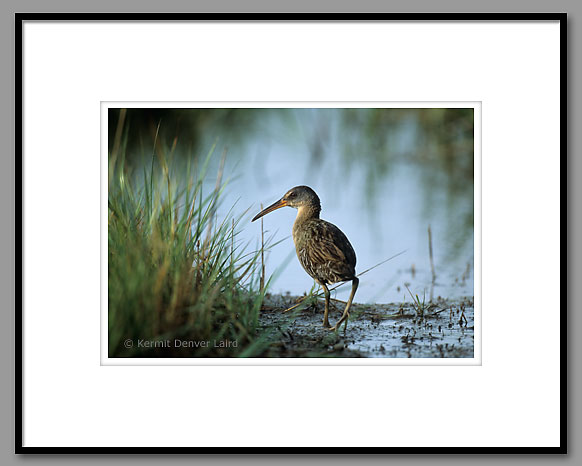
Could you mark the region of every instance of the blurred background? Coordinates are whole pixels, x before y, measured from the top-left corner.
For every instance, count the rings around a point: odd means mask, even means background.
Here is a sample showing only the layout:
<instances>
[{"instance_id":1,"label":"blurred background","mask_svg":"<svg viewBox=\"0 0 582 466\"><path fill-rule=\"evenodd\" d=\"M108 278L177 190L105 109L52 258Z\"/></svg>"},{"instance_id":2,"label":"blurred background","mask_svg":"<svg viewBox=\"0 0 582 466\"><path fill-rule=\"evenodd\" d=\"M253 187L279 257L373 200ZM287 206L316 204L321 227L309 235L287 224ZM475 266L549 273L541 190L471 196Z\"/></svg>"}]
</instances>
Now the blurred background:
<instances>
[{"instance_id":1,"label":"blurred background","mask_svg":"<svg viewBox=\"0 0 582 466\"><path fill-rule=\"evenodd\" d=\"M411 301L407 287L421 298L473 296L474 196L474 110L461 108L277 109L190 109L134 108L125 112L125 164L137 175L151 164L155 141L170 141L166 153L176 174L188 163L202 164L211 147L215 146L204 188L209 194L215 187L218 172L227 183L217 214L218 223L230 212L236 216L244 215L236 240L251 252L261 246L261 224L249 221L262 208L277 200L291 187L304 184L313 188L319 195L322 205L321 217L337 225L348 237L356 252L358 274L399 253L405 252L361 276L356 303ZM266 253L266 276L274 275L270 290L274 293L301 295L311 289L313 281L302 269L295 255L291 232L296 210L284 207L264 217L265 236L279 242ZM109 148L115 148L120 109L109 109ZM335 291L335 298L347 299L349 284ZM429 225L431 230L433 264L429 252ZM221 170L221 154L226 154L224 165Z\"/></svg>"}]
</instances>

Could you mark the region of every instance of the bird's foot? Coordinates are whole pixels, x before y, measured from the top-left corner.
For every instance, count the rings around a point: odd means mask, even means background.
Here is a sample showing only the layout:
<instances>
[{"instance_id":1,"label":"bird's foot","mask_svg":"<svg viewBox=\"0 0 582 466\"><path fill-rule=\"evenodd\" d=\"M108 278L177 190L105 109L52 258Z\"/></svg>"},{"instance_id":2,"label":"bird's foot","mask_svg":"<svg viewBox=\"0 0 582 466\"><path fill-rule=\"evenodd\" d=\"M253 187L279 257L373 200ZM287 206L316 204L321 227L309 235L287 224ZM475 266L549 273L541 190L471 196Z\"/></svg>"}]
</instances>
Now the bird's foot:
<instances>
[{"instance_id":1,"label":"bird's foot","mask_svg":"<svg viewBox=\"0 0 582 466\"><path fill-rule=\"evenodd\" d=\"M329 320L328 322L327 320L323 322L323 327L329 329L331 328L331 323L330 325Z\"/></svg>"},{"instance_id":2,"label":"bird's foot","mask_svg":"<svg viewBox=\"0 0 582 466\"><path fill-rule=\"evenodd\" d=\"M330 332L331 331L337 332L343 323L345 322L344 329L344 335L346 334L347 328L347 319L342 320L341 318L340 321L337 322L335 326L329 328Z\"/></svg>"}]
</instances>

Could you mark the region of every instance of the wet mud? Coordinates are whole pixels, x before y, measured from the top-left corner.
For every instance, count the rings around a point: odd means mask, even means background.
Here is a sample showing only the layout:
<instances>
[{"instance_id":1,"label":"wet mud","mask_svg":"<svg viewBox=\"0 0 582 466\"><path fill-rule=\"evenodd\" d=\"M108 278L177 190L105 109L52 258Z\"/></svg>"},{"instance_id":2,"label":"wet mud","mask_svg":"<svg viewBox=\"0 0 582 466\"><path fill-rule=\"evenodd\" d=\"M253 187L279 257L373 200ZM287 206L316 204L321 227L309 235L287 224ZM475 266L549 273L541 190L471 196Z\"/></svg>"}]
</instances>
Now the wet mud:
<instances>
[{"instance_id":1,"label":"wet mud","mask_svg":"<svg viewBox=\"0 0 582 466\"><path fill-rule=\"evenodd\" d=\"M322 327L324 304L323 300L286 311L298 303L298 297L275 295L268 295L263 305L259 322L262 330L271 342L264 357L334 357L347 358L358 357L381 358L472 358L474 354L474 305L472 297L453 299L436 298L432 303L417 307L411 303L375 304L353 304L346 332L343 325L336 333ZM341 316L345 306L343 302L332 301L330 312L330 321L333 326Z\"/></svg>"}]
</instances>

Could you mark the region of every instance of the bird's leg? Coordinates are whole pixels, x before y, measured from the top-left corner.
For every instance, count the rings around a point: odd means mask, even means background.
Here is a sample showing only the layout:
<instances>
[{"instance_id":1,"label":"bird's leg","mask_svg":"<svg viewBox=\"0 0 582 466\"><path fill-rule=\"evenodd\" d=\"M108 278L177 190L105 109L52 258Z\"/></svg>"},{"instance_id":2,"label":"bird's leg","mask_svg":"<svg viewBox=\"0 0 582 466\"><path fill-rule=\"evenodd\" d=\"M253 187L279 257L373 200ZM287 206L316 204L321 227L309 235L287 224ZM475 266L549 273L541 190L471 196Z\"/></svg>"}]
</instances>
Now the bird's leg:
<instances>
[{"instance_id":1,"label":"bird's leg","mask_svg":"<svg viewBox=\"0 0 582 466\"><path fill-rule=\"evenodd\" d=\"M349 311L355 294L358 287L359 281L358 277L354 277L352 281L352 288L351 293L347 302L346 307L342 316L335 326L329 330L335 331L339 329L339 328L344 321L346 322L345 324L344 333L347 328L347 321L349 317Z\"/></svg>"},{"instance_id":2,"label":"bird's leg","mask_svg":"<svg viewBox=\"0 0 582 466\"><path fill-rule=\"evenodd\" d=\"M325 300L325 308L324 313L323 326L326 328L330 328L331 326L328 319L329 307L330 296L330 292L325 283L321 282L317 281L323 289L324 290Z\"/></svg>"}]
</instances>

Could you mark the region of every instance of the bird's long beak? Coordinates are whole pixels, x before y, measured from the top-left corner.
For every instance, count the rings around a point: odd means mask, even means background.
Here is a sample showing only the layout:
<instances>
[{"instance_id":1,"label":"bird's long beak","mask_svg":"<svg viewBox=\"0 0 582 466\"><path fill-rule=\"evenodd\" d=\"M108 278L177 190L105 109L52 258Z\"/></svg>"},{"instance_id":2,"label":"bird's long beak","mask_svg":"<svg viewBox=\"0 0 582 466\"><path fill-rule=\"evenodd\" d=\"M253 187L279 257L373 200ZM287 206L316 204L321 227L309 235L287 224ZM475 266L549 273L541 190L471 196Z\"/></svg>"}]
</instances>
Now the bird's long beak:
<instances>
[{"instance_id":1,"label":"bird's long beak","mask_svg":"<svg viewBox=\"0 0 582 466\"><path fill-rule=\"evenodd\" d=\"M252 222L273 211L285 206L287 206L287 202L283 199L280 199L257 214L252 220Z\"/></svg>"}]
</instances>

